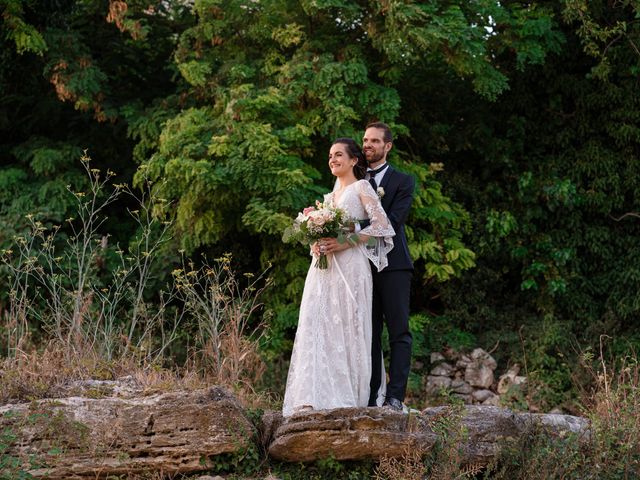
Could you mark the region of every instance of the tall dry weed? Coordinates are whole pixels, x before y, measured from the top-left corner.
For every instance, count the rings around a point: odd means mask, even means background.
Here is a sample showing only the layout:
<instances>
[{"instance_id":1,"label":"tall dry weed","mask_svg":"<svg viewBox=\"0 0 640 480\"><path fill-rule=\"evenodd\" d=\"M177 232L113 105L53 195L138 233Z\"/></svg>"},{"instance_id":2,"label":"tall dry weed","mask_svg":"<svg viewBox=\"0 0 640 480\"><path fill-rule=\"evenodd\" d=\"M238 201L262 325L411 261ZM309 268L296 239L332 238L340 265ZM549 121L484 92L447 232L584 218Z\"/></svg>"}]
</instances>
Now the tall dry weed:
<instances>
[{"instance_id":1,"label":"tall dry weed","mask_svg":"<svg viewBox=\"0 0 640 480\"><path fill-rule=\"evenodd\" d=\"M375 471L375 480L423 480L427 472L427 468L423 460L425 453L417 449L406 448L404 452L403 456L398 458L386 456L381 457Z\"/></svg>"},{"instance_id":2,"label":"tall dry weed","mask_svg":"<svg viewBox=\"0 0 640 480\"><path fill-rule=\"evenodd\" d=\"M604 357L604 342L608 337L602 336L597 366L594 366L593 357L588 350L582 354L582 363L593 379L593 391L583 399L584 413L590 420L592 425L590 442L592 469L596 471L602 471L603 478L640 478L640 365L634 353L607 362Z\"/></svg>"},{"instance_id":3,"label":"tall dry weed","mask_svg":"<svg viewBox=\"0 0 640 480\"><path fill-rule=\"evenodd\" d=\"M262 329L257 313L260 308L260 295L270 281L263 275L240 277L231 269L231 257L226 255L210 264L204 259L198 267L186 260L174 271L170 282L161 291L149 291L160 249L169 241L169 223L160 221L152 212L163 210L162 200L137 196L125 185L110 185L114 173L103 174L91 167L89 158L83 157L89 187L86 192L70 192L77 204L77 217L68 219L64 232L60 226L46 227L33 215L28 216L32 231L15 239L15 247L2 252L1 261L10 274L9 302L0 316L0 358L5 357L0 366L0 396L4 399L28 399L54 395L67 383L88 378L114 379L124 375L133 377L145 388L199 387L214 384L229 386L248 396L253 394L252 387L260 378L265 368L258 351L258 343ZM122 195L132 196L139 208L127 211L138 226L138 236L124 249L117 245L109 245L109 235L101 231L105 221L104 210ZM179 337L191 341L178 347L189 354L186 365L178 368L168 353ZM105 265L107 256L111 259L109 269ZM183 335L194 330L195 336Z\"/></svg>"},{"instance_id":4,"label":"tall dry weed","mask_svg":"<svg viewBox=\"0 0 640 480\"><path fill-rule=\"evenodd\" d=\"M590 427L588 433L558 436L540 426L533 428L514 443L505 446L490 469L490 479L523 480L532 478L557 479L569 479L628 480L640 478L640 367L636 355L606 360L603 335L598 358L589 349L581 353L580 367L591 380L590 388L577 384L582 394L580 410L583 416L589 419Z\"/></svg>"},{"instance_id":5,"label":"tall dry weed","mask_svg":"<svg viewBox=\"0 0 640 480\"><path fill-rule=\"evenodd\" d=\"M157 200L137 196L125 185L110 185L115 174L109 172L105 175L92 167L87 156L81 159L87 175L87 190L79 192L69 190L69 194L75 201L75 216L67 219L64 226L46 226L34 215L26 216L30 226L29 232L15 238L13 247L3 251L1 258L4 269L9 272L9 302L5 321L6 355L10 357L19 350L18 339L24 339L33 331L44 333L45 340L54 339L59 347L63 345L69 361L92 350L108 360L134 352L137 356L143 351L146 363L153 363L175 339L179 317L170 317L167 307L173 299L171 290L158 292L153 306L144 300L151 276L151 264L155 261L160 247L168 241L169 224L160 221L151 214ZM137 209L128 211L139 232L126 251L117 245L109 245L109 235L101 231L106 221L105 210L123 195L131 196L138 205ZM115 258L115 265L106 266L106 257Z\"/></svg>"},{"instance_id":6,"label":"tall dry weed","mask_svg":"<svg viewBox=\"0 0 640 480\"><path fill-rule=\"evenodd\" d=\"M187 314L196 324L198 333L196 337L192 359L192 365L203 372L204 376L221 385L233 385L239 388L250 389L258 382L265 370L265 365L259 354L259 340L264 331L262 323L256 321L256 312L261 308L260 295L271 283L264 273L260 275L245 274L246 284L242 285L237 275L231 267L231 255L225 255L211 262L203 259L202 266L196 268L192 262L183 262L182 268L174 270L173 274L178 298L182 301Z\"/></svg>"},{"instance_id":7,"label":"tall dry weed","mask_svg":"<svg viewBox=\"0 0 640 480\"><path fill-rule=\"evenodd\" d=\"M375 480L458 480L474 478L484 470L484 466L480 464L469 464L465 462L461 449L467 440L467 433L462 421L464 413L464 405L460 403L454 403L443 408L436 414L426 419L431 430L438 435L438 441L431 450L427 451L416 448L407 448L401 457L396 458L388 457L382 457L375 471Z\"/></svg>"}]
</instances>

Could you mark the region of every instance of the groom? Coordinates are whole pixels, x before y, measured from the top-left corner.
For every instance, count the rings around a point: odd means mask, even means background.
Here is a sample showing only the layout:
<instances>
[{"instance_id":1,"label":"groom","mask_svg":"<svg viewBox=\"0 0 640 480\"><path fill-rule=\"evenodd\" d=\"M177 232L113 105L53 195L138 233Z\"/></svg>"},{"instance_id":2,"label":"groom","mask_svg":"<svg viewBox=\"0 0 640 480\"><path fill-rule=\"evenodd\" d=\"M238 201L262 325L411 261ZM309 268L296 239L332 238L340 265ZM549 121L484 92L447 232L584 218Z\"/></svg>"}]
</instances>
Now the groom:
<instances>
[{"instance_id":1,"label":"groom","mask_svg":"<svg viewBox=\"0 0 640 480\"><path fill-rule=\"evenodd\" d=\"M383 323L386 324L389 336L390 354L389 380L383 405L402 412L410 367L412 338L409 328L409 298L413 265L409 254L404 227L413 199L415 182L413 178L396 170L387 163L387 155L392 147L392 136L389 126L381 122L375 122L367 125L363 140L363 150L369 165L367 177L381 199L382 205L395 231L394 247L388 255L388 266L380 272L373 268L372 359L372 375L370 383L369 406L376 406L377 393L381 383L382 369L382 339Z\"/></svg>"}]
</instances>

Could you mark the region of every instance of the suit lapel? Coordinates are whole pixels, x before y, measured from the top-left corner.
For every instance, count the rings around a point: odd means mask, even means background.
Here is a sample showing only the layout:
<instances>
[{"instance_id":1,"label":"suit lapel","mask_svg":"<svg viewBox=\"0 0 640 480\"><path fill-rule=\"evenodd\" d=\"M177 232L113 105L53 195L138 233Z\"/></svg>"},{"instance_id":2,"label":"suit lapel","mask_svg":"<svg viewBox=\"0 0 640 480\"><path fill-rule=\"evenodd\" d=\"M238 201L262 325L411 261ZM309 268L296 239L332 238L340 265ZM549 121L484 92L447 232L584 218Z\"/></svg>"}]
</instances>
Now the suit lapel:
<instances>
[{"instance_id":1,"label":"suit lapel","mask_svg":"<svg viewBox=\"0 0 640 480\"><path fill-rule=\"evenodd\" d=\"M388 188L390 182L395 174L395 170L390 165L387 170L384 176L380 185L381 188L386 191ZM391 195L382 195L381 202L384 209L388 208Z\"/></svg>"},{"instance_id":2,"label":"suit lapel","mask_svg":"<svg viewBox=\"0 0 640 480\"><path fill-rule=\"evenodd\" d=\"M391 177L393 176L395 171L391 165L387 168L387 171L384 176L380 185L383 189L386 188L389 182Z\"/></svg>"}]
</instances>

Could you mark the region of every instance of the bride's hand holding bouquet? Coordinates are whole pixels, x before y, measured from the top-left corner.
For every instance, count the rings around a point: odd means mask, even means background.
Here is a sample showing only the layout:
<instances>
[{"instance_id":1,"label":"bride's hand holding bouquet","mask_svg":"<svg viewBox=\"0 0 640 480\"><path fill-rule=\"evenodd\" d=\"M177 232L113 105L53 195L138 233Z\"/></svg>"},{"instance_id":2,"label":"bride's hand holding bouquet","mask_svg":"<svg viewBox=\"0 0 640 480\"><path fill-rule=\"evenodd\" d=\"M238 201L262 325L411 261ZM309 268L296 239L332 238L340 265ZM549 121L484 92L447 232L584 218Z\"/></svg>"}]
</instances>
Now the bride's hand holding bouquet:
<instances>
[{"instance_id":1,"label":"bride's hand holding bouquet","mask_svg":"<svg viewBox=\"0 0 640 480\"><path fill-rule=\"evenodd\" d=\"M322 203L317 201L315 205L305 208L298 215L291 226L286 229L283 235L283 241L287 243L296 241L304 245L313 245L312 249L317 258L315 267L322 269L328 269L328 262L326 253L332 253L338 250L334 248L327 251L323 246L316 245L320 239L334 239L339 245L348 242L353 243L358 241L358 236L352 232L354 221L348 217L344 210L334 206L330 203Z\"/></svg>"}]
</instances>

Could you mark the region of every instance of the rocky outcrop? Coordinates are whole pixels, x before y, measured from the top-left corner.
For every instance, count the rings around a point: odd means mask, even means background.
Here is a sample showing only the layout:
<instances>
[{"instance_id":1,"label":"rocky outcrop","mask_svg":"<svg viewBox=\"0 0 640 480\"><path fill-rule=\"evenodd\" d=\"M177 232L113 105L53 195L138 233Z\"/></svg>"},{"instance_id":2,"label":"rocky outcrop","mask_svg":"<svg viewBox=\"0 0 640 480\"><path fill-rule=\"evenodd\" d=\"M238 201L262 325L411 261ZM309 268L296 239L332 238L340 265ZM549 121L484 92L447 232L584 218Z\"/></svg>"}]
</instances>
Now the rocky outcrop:
<instances>
[{"instance_id":1,"label":"rocky outcrop","mask_svg":"<svg viewBox=\"0 0 640 480\"><path fill-rule=\"evenodd\" d=\"M409 449L417 449L426 453L435 445L443 431L456 437L464 463L475 464L486 464L495 456L504 443L522 437L534 427L544 427L550 435L562 435L571 432L588 438L588 422L584 419L567 415L516 413L499 407L470 405L462 408L442 407L428 408L419 413L401 414L381 408L360 408L305 412L286 418L275 431L269 447L269 454L277 459L290 462L309 461L330 457L340 460L360 460L376 458L386 455L400 457Z\"/></svg>"},{"instance_id":2,"label":"rocky outcrop","mask_svg":"<svg viewBox=\"0 0 640 480\"><path fill-rule=\"evenodd\" d=\"M291 462L303 462L332 457L338 460L359 460L404 455L409 450L425 453L445 438L460 450L463 462L477 465L489 462L504 444L527 435L533 427L542 428L550 435L564 435L570 431L587 439L588 425L585 419L564 415L518 413L491 406L443 406L402 414L383 408L348 408L300 413L285 419L276 411L266 411L256 429L234 396L222 388L144 395L133 380L126 384L93 381L71 386L73 392L85 395L0 407L0 431L5 439L10 439L8 449L3 450L3 457L22 460L23 469L36 478L60 479L103 478L150 472L161 472L165 475L185 474L208 470L216 461L217 454L244 453L246 448L262 444L273 458Z\"/></svg>"},{"instance_id":3,"label":"rocky outcrop","mask_svg":"<svg viewBox=\"0 0 640 480\"><path fill-rule=\"evenodd\" d=\"M215 387L208 390L178 392L127 398L108 397L100 398L73 397L2 406L0 410L0 431L10 432L17 437L5 455L36 462L28 471L36 478L58 479L96 478L151 471L170 473L185 473L205 470L212 457L224 453L236 452L246 447L252 440L254 429L235 397L222 388Z\"/></svg>"},{"instance_id":4,"label":"rocky outcrop","mask_svg":"<svg viewBox=\"0 0 640 480\"><path fill-rule=\"evenodd\" d=\"M332 457L338 460L356 460L377 458L385 454L392 456L401 456L405 448L415 448L426 451L433 446L436 436L426 428L426 424L421 416L394 413L382 408L342 408L338 409L299 413L285 419L275 431L269 447L269 455L277 459L290 462L301 461L308 461Z\"/></svg>"}]
</instances>

